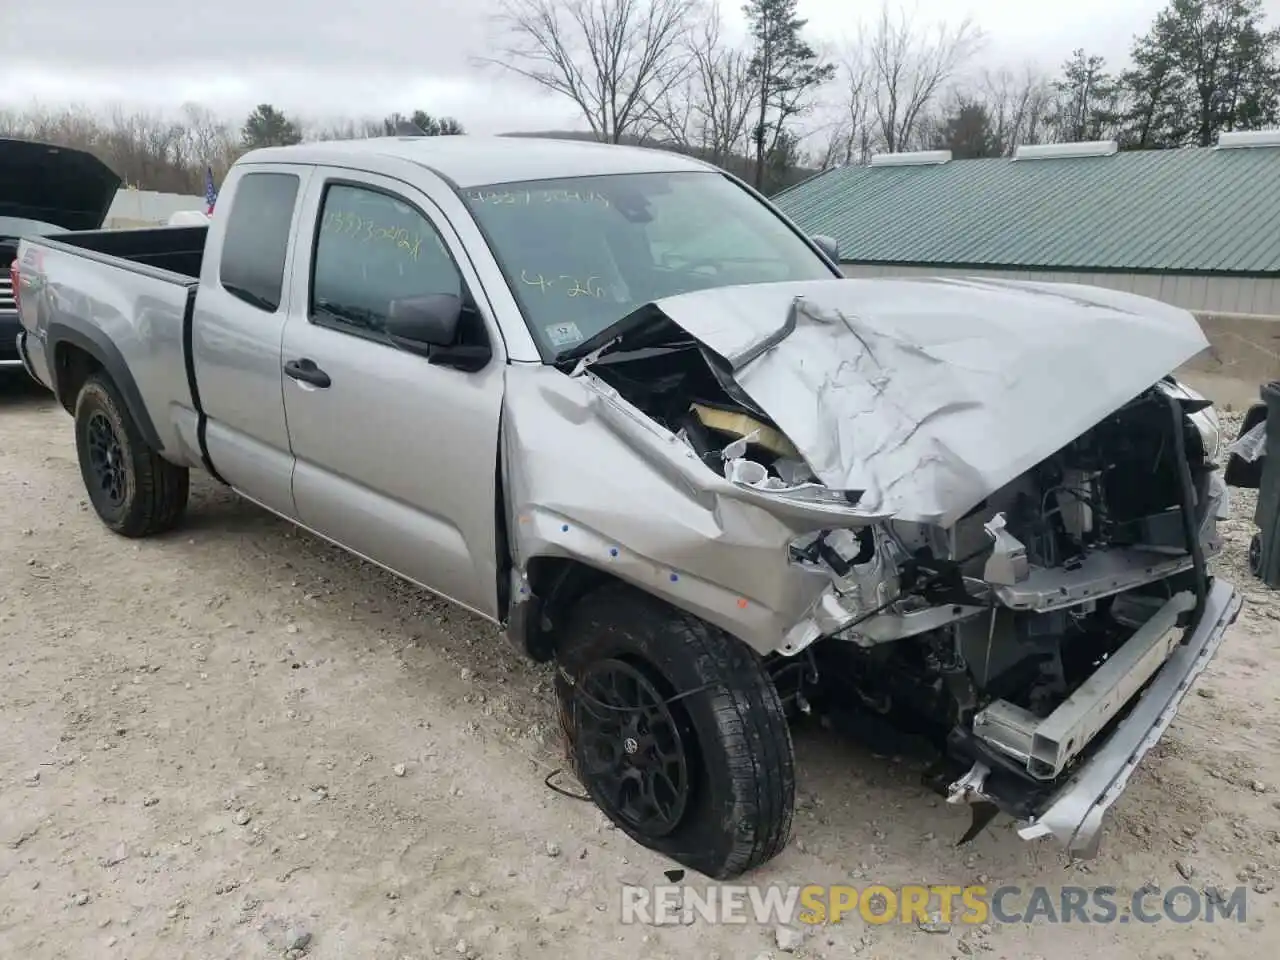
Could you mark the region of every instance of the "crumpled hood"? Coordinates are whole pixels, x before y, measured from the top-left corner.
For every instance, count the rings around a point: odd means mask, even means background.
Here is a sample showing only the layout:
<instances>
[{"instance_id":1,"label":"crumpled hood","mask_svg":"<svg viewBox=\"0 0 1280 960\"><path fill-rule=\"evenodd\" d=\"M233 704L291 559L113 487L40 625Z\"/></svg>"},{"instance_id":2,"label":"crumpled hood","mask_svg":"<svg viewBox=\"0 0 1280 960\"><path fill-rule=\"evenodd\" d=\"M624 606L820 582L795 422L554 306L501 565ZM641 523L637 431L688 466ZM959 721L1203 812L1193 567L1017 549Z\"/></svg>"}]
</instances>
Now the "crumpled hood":
<instances>
[{"instance_id":1,"label":"crumpled hood","mask_svg":"<svg viewBox=\"0 0 1280 960\"><path fill-rule=\"evenodd\" d=\"M734 381L781 427L825 486L865 492L859 506L892 512L901 519L950 525L985 498L1089 429L1209 345L1192 314L1153 299L1075 284L940 278L914 280L862 279L760 284L703 290L655 301L655 308L729 363L781 334L792 314L796 326L783 339L734 370Z\"/></svg>"}]
</instances>

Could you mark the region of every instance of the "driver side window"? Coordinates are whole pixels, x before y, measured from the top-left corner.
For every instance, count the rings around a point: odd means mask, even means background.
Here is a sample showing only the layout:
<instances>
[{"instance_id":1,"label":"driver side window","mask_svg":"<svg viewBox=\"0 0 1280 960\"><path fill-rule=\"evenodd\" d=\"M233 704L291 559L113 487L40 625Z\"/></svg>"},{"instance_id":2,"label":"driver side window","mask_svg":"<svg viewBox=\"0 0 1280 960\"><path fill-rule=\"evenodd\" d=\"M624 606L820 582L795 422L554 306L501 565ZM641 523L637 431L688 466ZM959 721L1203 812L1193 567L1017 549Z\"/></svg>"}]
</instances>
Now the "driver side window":
<instances>
[{"instance_id":1,"label":"driver side window","mask_svg":"<svg viewBox=\"0 0 1280 960\"><path fill-rule=\"evenodd\" d=\"M311 318L355 334L383 334L393 301L439 294L463 295L461 275L433 225L414 207L385 192L366 187L337 183L328 185L322 203L317 231L312 279Z\"/></svg>"}]
</instances>

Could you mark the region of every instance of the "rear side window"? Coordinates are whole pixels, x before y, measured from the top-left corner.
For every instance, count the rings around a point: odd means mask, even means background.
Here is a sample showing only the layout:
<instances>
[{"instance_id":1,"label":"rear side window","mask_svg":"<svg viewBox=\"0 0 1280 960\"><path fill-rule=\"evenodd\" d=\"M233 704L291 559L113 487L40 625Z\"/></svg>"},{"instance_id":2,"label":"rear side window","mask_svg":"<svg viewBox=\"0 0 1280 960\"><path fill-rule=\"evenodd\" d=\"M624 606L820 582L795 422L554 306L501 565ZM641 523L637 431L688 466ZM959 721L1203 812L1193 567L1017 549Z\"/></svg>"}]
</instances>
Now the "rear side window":
<instances>
[{"instance_id":1,"label":"rear side window","mask_svg":"<svg viewBox=\"0 0 1280 960\"><path fill-rule=\"evenodd\" d=\"M230 294L259 309L274 313L280 305L290 228L300 179L292 173L249 173L241 179L234 194L223 243L220 276L222 286Z\"/></svg>"}]
</instances>

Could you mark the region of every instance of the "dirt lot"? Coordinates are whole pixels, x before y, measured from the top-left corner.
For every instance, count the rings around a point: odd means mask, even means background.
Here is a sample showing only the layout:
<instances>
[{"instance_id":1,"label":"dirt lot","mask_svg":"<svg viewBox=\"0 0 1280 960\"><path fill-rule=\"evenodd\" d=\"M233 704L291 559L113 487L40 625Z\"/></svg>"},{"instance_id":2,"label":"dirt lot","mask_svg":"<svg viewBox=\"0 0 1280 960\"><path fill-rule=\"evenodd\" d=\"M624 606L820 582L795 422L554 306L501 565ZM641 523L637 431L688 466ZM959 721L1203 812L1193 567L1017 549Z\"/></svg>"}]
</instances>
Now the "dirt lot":
<instances>
[{"instance_id":1,"label":"dirt lot","mask_svg":"<svg viewBox=\"0 0 1280 960\"><path fill-rule=\"evenodd\" d=\"M619 884L663 882L664 863L607 826L592 807L547 790L542 779L559 764L547 672L519 660L495 631L202 482L195 483L189 523L180 534L138 544L108 534L88 509L75 463L70 419L41 393L9 387L0 398L0 617L6 667L0 695L0 956L20 958L281 958L293 943L313 958L740 958L783 957L772 926L624 925L619 920ZM1049 847L1024 844L1004 819L967 849L953 847L969 818L921 789L914 766L875 756L820 731L797 733L801 804L790 849L753 879L766 883L1111 884L1125 894L1145 885L1250 886L1247 923L1006 925L929 932L913 926L868 926L858 919L807 931L793 955L803 957L1181 958L1264 956L1280 944L1275 883L1280 866L1280 672L1274 668L1280 601L1252 582L1242 566L1253 504L1237 494L1226 568L1247 593L1247 607L1219 656L1112 816L1100 859L1070 867Z\"/></svg>"}]
</instances>

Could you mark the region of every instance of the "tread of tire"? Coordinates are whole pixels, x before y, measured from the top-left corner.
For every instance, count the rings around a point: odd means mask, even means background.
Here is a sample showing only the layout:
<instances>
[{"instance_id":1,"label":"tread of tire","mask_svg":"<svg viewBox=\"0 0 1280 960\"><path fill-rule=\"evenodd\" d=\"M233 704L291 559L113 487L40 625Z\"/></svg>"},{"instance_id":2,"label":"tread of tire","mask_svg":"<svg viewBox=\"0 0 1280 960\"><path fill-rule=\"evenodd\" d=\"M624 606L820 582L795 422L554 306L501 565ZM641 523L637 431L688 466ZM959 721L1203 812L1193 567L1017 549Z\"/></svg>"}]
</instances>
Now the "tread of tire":
<instances>
[{"instance_id":1,"label":"tread of tire","mask_svg":"<svg viewBox=\"0 0 1280 960\"><path fill-rule=\"evenodd\" d=\"M727 760L736 780L747 777L753 790L753 809L739 811L739 818L745 816L766 827L738 840L714 878L722 879L742 874L774 858L789 841L794 813L794 764L790 731L780 699L755 654L739 640L691 614L656 599L627 584L606 584L581 601L582 606L599 604L624 623L661 616L669 629L680 632L689 645L691 657L712 661L724 687L714 693L718 702L713 707L724 730L738 732L740 746L745 742L756 743L760 749L731 751Z\"/></svg>"},{"instance_id":2,"label":"tread of tire","mask_svg":"<svg viewBox=\"0 0 1280 960\"><path fill-rule=\"evenodd\" d=\"M113 383L107 375L99 373L90 376L81 388L81 393L91 386L99 388L111 404L125 429L129 433L128 442L135 455L133 464L137 489L137 501L141 506L141 515L121 525L118 532L127 537L140 538L167 531L175 526L185 511L189 490L189 471L164 459L145 442Z\"/></svg>"}]
</instances>

